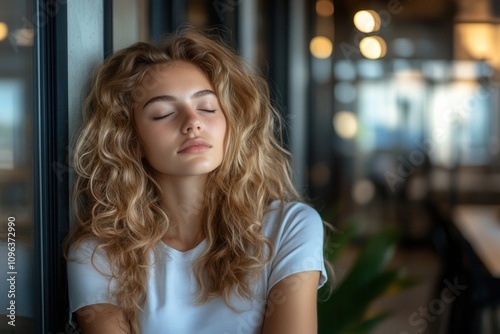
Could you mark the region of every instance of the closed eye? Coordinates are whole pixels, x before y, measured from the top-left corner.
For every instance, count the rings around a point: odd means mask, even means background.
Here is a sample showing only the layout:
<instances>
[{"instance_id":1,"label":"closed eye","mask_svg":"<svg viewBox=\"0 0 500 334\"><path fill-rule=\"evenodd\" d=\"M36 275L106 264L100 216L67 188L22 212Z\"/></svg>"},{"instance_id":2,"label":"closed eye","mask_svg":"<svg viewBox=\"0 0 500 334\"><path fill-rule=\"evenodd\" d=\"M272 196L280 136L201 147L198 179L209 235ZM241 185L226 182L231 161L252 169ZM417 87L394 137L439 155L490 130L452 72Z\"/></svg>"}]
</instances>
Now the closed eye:
<instances>
[{"instance_id":1,"label":"closed eye","mask_svg":"<svg viewBox=\"0 0 500 334\"><path fill-rule=\"evenodd\" d=\"M169 114L168 114L156 117L153 117L153 120L158 120L163 119L173 114L171 113Z\"/></svg>"},{"instance_id":2,"label":"closed eye","mask_svg":"<svg viewBox=\"0 0 500 334\"><path fill-rule=\"evenodd\" d=\"M213 113L217 110L203 109L199 109L199 110L207 112Z\"/></svg>"}]
</instances>

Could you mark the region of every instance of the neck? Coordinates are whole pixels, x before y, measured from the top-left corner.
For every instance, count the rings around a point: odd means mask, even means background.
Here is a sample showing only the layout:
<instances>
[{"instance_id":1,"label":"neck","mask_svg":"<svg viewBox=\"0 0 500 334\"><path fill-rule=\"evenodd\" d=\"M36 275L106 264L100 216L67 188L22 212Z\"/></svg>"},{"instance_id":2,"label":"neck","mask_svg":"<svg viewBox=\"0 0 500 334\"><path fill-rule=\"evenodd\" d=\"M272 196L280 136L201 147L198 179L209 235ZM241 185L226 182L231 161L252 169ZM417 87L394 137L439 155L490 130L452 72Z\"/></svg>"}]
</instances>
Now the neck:
<instances>
[{"instance_id":1,"label":"neck","mask_svg":"<svg viewBox=\"0 0 500 334\"><path fill-rule=\"evenodd\" d=\"M162 202L171 220L169 229L163 240L168 245L179 250L184 251L195 247L203 238L203 216L205 209L205 191L206 177L194 176L190 177L163 178L158 181L163 192Z\"/></svg>"}]
</instances>

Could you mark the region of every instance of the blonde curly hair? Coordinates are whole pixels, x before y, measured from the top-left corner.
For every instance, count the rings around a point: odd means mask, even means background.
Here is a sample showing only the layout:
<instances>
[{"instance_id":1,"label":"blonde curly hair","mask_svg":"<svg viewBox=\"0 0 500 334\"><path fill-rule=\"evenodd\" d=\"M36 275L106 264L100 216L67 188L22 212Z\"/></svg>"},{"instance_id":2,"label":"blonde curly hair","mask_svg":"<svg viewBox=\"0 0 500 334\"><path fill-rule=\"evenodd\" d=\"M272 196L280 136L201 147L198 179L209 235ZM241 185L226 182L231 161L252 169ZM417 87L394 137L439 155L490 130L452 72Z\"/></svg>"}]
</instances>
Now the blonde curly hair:
<instances>
[{"instance_id":1,"label":"blonde curly hair","mask_svg":"<svg viewBox=\"0 0 500 334\"><path fill-rule=\"evenodd\" d=\"M227 122L223 163L208 176L204 232L207 240L207 250L196 260L194 269L199 289L199 302L204 303L220 295L229 305L229 295L234 292L247 298L251 297L250 285L257 278L273 252L271 244L261 233L261 222L268 206L273 200L288 201L300 200L300 196L292 186L289 153L280 145L280 116L271 105L268 86L264 78L249 66L217 37L187 29L176 35L172 35L160 44L137 43L108 57L93 76L84 109L84 126L76 142L74 163L76 174L74 189L74 204L76 220L65 241L64 250L67 259L70 246L78 247L84 240L95 239L98 243L97 249L105 250L112 268L112 275L117 280L116 301L125 313L133 332L140 332L136 315L145 301L149 253L154 250L169 229L170 219L160 204L161 190L155 179L154 171L141 156L140 142L134 125L133 108L144 92L145 83L155 84L150 70L174 61L184 61L193 64L203 71L212 85L219 100Z\"/></svg>"}]
</instances>

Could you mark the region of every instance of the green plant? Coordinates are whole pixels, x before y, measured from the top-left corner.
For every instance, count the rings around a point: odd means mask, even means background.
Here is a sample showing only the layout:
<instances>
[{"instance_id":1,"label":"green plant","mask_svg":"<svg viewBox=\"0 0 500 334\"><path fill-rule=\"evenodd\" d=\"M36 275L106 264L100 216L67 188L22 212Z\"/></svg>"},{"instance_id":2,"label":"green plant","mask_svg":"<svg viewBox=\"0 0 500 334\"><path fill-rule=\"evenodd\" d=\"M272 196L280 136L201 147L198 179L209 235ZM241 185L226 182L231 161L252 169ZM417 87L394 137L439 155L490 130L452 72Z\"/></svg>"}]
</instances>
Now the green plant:
<instances>
[{"instance_id":1,"label":"green plant","mask_svg":"<svg viewBox=\"0 0 500 334\"><path fill-rule=\"evenodd\" d=\"M388 269L388 264L393 255L399 238L397 232L390 230L384 230L371 237L361 249L357 258L349 271L334 288L332 293L328 300L318 303L319 334L341 334L354 333L359 334L368 333L391 313L387 309L374 314L367 314L370 305L375 299L388 291L397 292L416 284L416 280L408 278L401 269ZM357 233L357 226L353 224L342 233L334 233L327 247L327 258L331 263L335 263L344 248L350 243Z\"/></svg>"}]
</instances>

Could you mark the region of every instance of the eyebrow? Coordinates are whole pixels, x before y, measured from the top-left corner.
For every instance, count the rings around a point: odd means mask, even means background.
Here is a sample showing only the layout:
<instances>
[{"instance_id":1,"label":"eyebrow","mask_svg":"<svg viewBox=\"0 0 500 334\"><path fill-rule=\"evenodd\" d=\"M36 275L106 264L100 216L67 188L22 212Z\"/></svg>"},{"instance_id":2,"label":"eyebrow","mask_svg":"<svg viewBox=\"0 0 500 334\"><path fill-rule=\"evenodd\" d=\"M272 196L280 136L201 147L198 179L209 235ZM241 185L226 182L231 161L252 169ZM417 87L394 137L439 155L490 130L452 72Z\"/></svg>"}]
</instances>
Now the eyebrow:
<instances>
[{"instance_id":1,"label":"eyebrow","mask_svg":"<svg viewBox=\"0 0 500 334\"><path fill-rule=\"evenodd\" d=\"M178 100L173 96L169 95L159 95L161 96L156 96L150 99L143 105L143 109L148 105L157 102L174 102ZM196 92L191 95L191 99L194 99L209 95L216 95L213 91L209 90L201 90Z\"/></svg>"}]
</instances>

